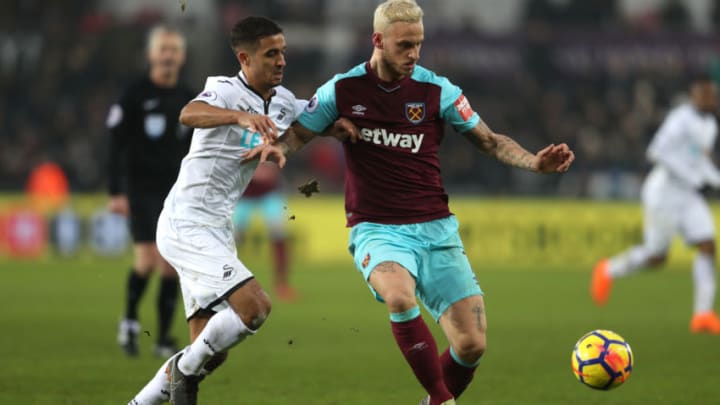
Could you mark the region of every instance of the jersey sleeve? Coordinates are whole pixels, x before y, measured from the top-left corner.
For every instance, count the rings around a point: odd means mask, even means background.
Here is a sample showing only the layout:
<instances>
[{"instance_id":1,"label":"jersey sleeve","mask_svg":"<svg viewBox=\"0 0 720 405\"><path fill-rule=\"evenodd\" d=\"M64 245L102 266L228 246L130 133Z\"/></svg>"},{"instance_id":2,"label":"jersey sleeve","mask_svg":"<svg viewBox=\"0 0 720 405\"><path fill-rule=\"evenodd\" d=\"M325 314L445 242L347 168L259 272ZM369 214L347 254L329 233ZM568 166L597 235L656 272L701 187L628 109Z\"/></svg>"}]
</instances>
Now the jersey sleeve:
<instances>
[{"instance_id":1,"label":"jersey sleeve","mask_svg":"<svg viewBox=\"0 0 720 405\"><path fill-rule=\"evenodd\" d=\"M200 101L219 108L229 108L230 104L227 100L226 93L232 90L233 85L231 81L223 77L208 77L203 91L190 101Z\"/></svg>"},{"instance_id":2,"label":"jersey sleeve","mask_svg":"<svg viewBox=\"0 0 720 405\"><path fill-rule=\"evenodd\" d=\"M131 112L131 96L126 92L116 103L111 106L106 119L106 125L109 135L109 146L107 163L108 185L108 190L110 195L117 195L127 193L127 173L128 145L132 134L129 123L129 116Z\"/></svg>"},{"instance_id":3,"label":"jersey sleeve","mask_svg":"<svg viewBox=\"0 0 720 405\"><path fill-rule=\"evenodd\" d=\"M439 84L441 88L440 112L443 120L453 126L455 130L461 133L468 131L475 127L480 121L479 115L473 111L472 107L460 88L452 83L446 78L441 78Z\"/></svg>"},{"instance_id":4,"label":"jersey sleeve","mask_svg":"<svg viewBox=\"0 0 720 405\"><path fill-rule=\"evenodd\" d=\"M294 120L297 120L304 111L306 108L308 104L308 100L302 99L295 99L294 102L295 109L294 114Z\"/></svg>"},{"instance_id":5,"label":"jersey sleeve","mask_svg":"<svg viewBox=\"0 0 720 405\"><path fill-rule=\"evenodd\" d=\"M308 102L302 113L297 120L304 127L316 133L321 133L339 117L339 113L337 109L336 101L335 86L337 75L334 79L326 83L318 89L313 97Z\"/></svg>"}]
</instances>

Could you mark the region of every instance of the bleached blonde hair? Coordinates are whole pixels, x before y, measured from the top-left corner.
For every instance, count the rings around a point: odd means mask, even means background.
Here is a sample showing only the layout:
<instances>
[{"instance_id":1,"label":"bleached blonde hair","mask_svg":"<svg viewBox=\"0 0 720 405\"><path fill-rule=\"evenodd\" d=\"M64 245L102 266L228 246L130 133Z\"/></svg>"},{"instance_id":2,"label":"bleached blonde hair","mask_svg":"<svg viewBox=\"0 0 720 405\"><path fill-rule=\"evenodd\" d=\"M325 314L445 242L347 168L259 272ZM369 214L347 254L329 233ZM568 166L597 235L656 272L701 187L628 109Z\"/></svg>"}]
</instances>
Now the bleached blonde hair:
<instances>
[{"instance_id":1,"label":"bleached blonde hair","mask_svg":"<svg viewBox=\"0 0 720 405\"><path fill-rule=\"evenodd\" d=\"M373 27L375 32L384 32L389 25L396 22L414 23L421 22L424 14L422 8L413 0L387 0L376 8L374 15Z\"/></svg>"},{"instance_id":2,"label":"bleached blonde hair","mask_svg":"<svg viewBox=\"0 0 720 405\"><path fill-rule=\"evenodd\" d=\"M182 48L185 49L185 38L182 32L178 29L174 27L166 25L157 25L151 28L147 35L147 44L146 46L148 50L152 48L155 42L162 35L166 34L177 35L181 40Z\"/></svg>"}]
</instances>

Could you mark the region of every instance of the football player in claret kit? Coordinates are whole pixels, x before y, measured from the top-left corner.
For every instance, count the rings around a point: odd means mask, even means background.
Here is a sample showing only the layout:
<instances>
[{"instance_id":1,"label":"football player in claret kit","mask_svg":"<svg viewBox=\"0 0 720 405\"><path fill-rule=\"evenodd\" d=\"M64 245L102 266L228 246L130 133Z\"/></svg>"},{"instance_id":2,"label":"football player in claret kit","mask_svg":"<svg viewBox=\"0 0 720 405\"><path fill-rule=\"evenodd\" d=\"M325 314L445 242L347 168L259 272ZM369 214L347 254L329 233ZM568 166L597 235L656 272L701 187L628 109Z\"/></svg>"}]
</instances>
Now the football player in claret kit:
<instances>
[{"instance_id":1,"label":"football player in claret kit","mask_svg":"<svg viewBox=\"0 0 720 405\"><path fill-rule=\"evenodd\" d=\"M417 65L424 36L421 7L411 0L390 0L378 5L374 16L373 53L371 59L334 78L319 88L298 120L276 145L288 153L296 151L340 117L350 119L360 131L343 142L346 160L345 206L348 225L351 229L349 247L356 265L377 299L385 303L390 313L391 326L396 342L419 381L429 395L423 402L429 404L452 404L468 386L486 346L486 319L482 294L459 237L457 220L448 209L448 197L441 182L438 153L445 123L451 124L480 150L506 164L537 172L553 173L566 171L575 157L566 145L551 145L536 154L528 152L507 136L493 133L473 110L461 90L447 79ZM450 345L439 357L436 343L420 314L418 297L447 335Z\"/></svg>"},{"instance_id":2,"label":"football player in claret kit","mask_svg":"<svg viewBox=\"0 0 720 405\"><path fill-rule=\"evenodd\" d=\"M286 302L292 302L298 297L297 293L290 283L289 266L289 256L287 226L288 218L286 197L283 188L283 183L280 169L272 162L259 164L252 180L237 204L233 216L234 231L236 240L241 244L247 242L246 232L250 224L253 214L257 213L261 215L270 240L270 247L273 263L274 291L277 298Z\"/></svg>"},{"instance_id":3,"label":"football player in claret kit","mask_svg":"<svg viewBox=\"0 0 720 405\"><path fill-rule=\"evenodd\" d=\"M248 17L237 23L231 32L231 46L241 65L241 71L234 77L217 76L208 78L203 92L184 108L180 117L181 122L195 128L189 153L182 161L179 175L166 200L158 222L157 243L160 253L178 271L190 333L191 345L176 354L163 364L148 384L129 403L133 405L160 404L169 400L176 405L197 404L198 383L226 360L229 349L257 331L269 315L271 307L269 297L252 274L237 257L231 218L236 203L249 183L258 164L258 160L246 161L243 156L253 148L262 145L263 156L276 157L279 166L284 166L285 158L279 149L268 143L286 130L302 111L306 103L281 85L285 63L285 39L280 27L272 21L262 17ZM330 131L344 129L341 122Z\"/></svg>"},{"instance_id":4,"label":"football player in claret kit","mask_svg":"<svg viewBox=\"0 0 720 405\"><path fill-rule=\"evenodd\" d=\"M716 288L715 247L715 228L711 211L701 191L705 187L720 188L720 173L712 161L711 157L718 129L715 113L717 106L717 86L709 76L699 75L692 80L690 86L690 101L675 107L667 116L648 147L647 156L654 165L644 182L642 193L644 216L644 238L643 243L611 258L601 260L594 268L591 287L591 296L598 306L607 303L614 280L665 263L673 236L680 234L686 243L697 248L693 264L694 296L693 316L690 323L690 332L720 334L720 319L714 310Z\"/></svg>"},{"instance_id":5,"label":"football player in claret kit","mask_svg":"<svg viewBox=\"0 0 720 405\"><path fill-rule=\"evenodd\" d=\"M178 298L178 277L174 269L159 255L155 242L157 222L165 198L177 176L181 160L188 150L191 140L191 130L177 122L181 110L196 94L180 82L180 72L185 60L185 39L179 31L160 25L150 31L148 38L147 56L150 67L147 75L129 86L116 104L111 107L107 122L110 134L109 177L109 210L128 217L134 244L134 263L125 286L126 296L125 316L119 323L118 342L129 357L138 355L138 335L141 329L138 317L138 307L152 271L159 270L161 278L157 301L159 328L152 333L157 339L154 349L156 356L167 358L176 352L175 341L169 334Z\"/></svg>"}]
</instances>

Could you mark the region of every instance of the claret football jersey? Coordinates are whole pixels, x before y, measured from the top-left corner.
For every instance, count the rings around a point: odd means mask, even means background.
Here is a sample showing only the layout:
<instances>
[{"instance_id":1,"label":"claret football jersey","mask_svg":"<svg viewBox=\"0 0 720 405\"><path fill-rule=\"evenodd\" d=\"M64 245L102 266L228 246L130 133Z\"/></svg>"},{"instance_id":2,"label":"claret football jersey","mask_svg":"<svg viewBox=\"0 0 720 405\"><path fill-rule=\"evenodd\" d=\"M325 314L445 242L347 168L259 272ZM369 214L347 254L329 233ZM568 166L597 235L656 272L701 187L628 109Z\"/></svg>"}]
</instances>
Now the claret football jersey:
<instances>
[{"instance_id":1,"label":"claret football jersey","mask_svg":"<svg viewBox=\"0 0 720 405\"><path fill-rule=\"evenodd\" d=\"M465 132L476 126L480 120L459 88L449 80L417 65L412 74L396 82L385 82L379 79L366 62L343 74L337 75L318 89L297 121L312 132L320 133L341 116L350 120L359 128L361 140L356 143L344 142L346 165L345 206L348 227L363 222L390 224L407 224L429 221L450 215L447 195L442 184L438 152L444 136L445 122L449 123L459 132Z\"/></svg>"}]
</instances>

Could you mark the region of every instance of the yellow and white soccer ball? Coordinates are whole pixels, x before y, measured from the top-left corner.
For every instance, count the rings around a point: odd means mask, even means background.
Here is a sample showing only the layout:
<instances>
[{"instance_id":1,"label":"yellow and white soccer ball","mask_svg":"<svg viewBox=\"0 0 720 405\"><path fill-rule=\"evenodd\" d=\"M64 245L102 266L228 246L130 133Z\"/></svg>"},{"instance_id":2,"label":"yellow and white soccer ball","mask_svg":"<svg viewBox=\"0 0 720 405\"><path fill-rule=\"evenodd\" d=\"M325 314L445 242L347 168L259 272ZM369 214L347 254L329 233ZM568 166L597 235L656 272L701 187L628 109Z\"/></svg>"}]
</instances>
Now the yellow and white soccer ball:
<instances>
[{"instance_id":1,"label":"yellow and white soccer ball","mask_svg":"<svg viewBox=\"0 0 720 405\"><path fill-rule=\"evenodd\" d=\"M589 387L600 390L608 390L620 386L629 378L633 368L634 358L630 347L623 337L616 333L608 330L595 330L586 334L578 340L574 348L571 361L573 373L580 382Z\"/></svg>"}]
</instances>

